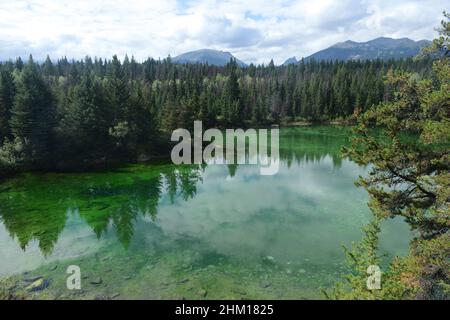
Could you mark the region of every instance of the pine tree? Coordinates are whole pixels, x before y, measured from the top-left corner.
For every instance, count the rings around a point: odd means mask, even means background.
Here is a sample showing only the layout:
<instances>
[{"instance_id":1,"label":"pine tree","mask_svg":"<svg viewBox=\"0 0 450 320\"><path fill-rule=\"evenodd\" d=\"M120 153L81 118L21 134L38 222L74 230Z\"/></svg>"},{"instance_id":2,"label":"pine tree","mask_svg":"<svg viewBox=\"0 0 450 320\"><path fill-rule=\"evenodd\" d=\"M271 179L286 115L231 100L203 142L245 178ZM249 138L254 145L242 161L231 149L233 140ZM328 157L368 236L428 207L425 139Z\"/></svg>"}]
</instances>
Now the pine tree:
<instances>
[{"instance_id":1,"label":"pine tree","mask_svg":"<svg viewBox=\"0 0 450 320\"><path fill-rule=\"evenodd\" d=\"M91 76L86 76L82 78L80 83L70 90L68 97L66 106L61 111L61 118L58 129L62 144L66 147L65 152L83 155L90 152L97 153L97 151L104 151L109 146L108 137L108 129L112 122L111 118L106 107L106 100L104 96L104 91L100 83Z\"/></svg>"},{"instance_id":2,"label":"pine tree","mask_svg":"<svg viewBox=\"0 0 450 320\"><path fill-rule=\"evenodd\" d=\"M46 59L42 67L43 75L45 77L49 77L54 75L55 70L52 62L49 56L47 55Z\"/></svg>"},{"instance_id":3,"label":"pine tree","mask_svg":"<svg viewBox=\"0 0 450 320\"><path fill-rule=\"evenodd\" d=\"M237 65L236 61L232 59L227 66L229 73L226 84L224 92L224 108L226 108L225 119L226 123L232 125L238 125L242 119L242 107L240 101L240 90L238 81L237 70Z\"/></svg>"},{"instance_id":4,"label":"pine tree","mask_svg":"<svg viewBox=\"0 0 450 320\"><path fill-rule=\"evenodd\" d=\"M129 133L132 131L128 122L128 118L130 117L130 87L124 70L116 55L114 55L110 67L108 77L108 87L107 94L109 102L109 108L112 115L112 121L111 126L109 129L110 136L116 141L116 146L120 148L125 147L127 139L129 139Z\"/></svg>"},{"instance_id":5,"label":"pine tree","mask_svg":"<svg viewBox=\"0 0 450 320\"><path fill-rule=\"evenodd\" d=\"M11 137L11 131L9 123L11 115L11 111L13 103L15 92L15 87L13 77L11 71L5 67L0 70L0 146L4 139L4 138Z\"/></svg>"},{"instance_id":6,"label":"pine tree","mask_svg":"<svg viewBox=\"0 0 450 320\"><path fill-rule=\"evenodd\" d=\"M127 120L132 130L130 134L130 138L135 146L149 144L154 137L156 124L155 118L156 116L153 112L153 107L151 101L151 97L148 96L149 93L144 91L140 84L135 84L132 93L129 114Z\"/></svg>"},{"instance_id":7,"label":"pine tree","mask_svg":"<svg viewBox=\"0 0 450 320\"><path fill-rule=\"evenodd\" d=\"M21 57L18 57L15 64L15 68L19 70L20 71L21 71L24 65L23 61L22 61Z\"/></svg>"},{"instance_id":8,"label":"pine tree","mask_svg":"<svg viewBox=\"0 0 450 320\"><path fill-rule=\"evenodd\" d=\"M216 122L216 120L214 114L211 109L212 109L210 105L208 103L207 94L203 92L199 99L199 110L197 118L201 120L202 120L204 129L205 128L210 128L215 126Z\"/></svg>"},{"instance_id":9,"label":"pine tree","mask_svg":"<svg viewBox=\"0 0 450 320\"><path fill-rule=\"evenodd\" d=\"M51 153L55 146L54 131L56 124L56 111L53 97L50 90L39 73L36 65L30 55L30 58L20 75L17 82L17 91L12 108L10 124L13 135L26 143L28 147L27 151L28 161L36 163L50 159Z\"/></svg>"},{"instance_id":10,"label":"pine tree","mask_svg":"<svg viewBox=\"0 0 450 320\"><path fill-rule=\"evenodd\" d=\"M351 147L345 149L345 153L358 163L364 165L370 165L370 175L359 180L358 184L365 187L370 196L369 205L377 221L396 216L402 217L417 234L411 245L411 250L407 257L397 259L390 265L381 290L371 292L364 286L367 275L362 275L362 268L346 288L351 290L341 289L335 292L335 298L380 299L441 299L448 300L450 284L449 274L450 214L448 209L450 204L450 173L449 158L450 132L449 128L450 110L450 55L448 49L450 42L450 15L445 14L446 21L442 21L441 35L426 52L434 54L442 53L433 65L434 79L417 79L416 75L399 70L388 73L387 82L395 91L393 102L382 103L366 111L359 119ZM355 261L357 267L367 267L366 261ZM373 130L374 125L378 126L378 131ZM379 230L373 230L378 234Z\"/></svg>"}]
</instances>

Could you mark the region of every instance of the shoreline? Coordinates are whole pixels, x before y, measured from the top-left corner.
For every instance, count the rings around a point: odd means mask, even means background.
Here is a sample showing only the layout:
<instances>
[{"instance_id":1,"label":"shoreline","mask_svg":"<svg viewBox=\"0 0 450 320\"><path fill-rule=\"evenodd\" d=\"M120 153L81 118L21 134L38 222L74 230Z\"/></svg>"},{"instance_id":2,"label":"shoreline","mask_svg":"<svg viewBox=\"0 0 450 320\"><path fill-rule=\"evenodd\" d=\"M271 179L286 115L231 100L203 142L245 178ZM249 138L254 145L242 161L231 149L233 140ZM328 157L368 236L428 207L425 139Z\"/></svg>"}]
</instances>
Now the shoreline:
<instances>
[{"instance_id":1,"label":"shoreline","mask_svg":"<svg viewBox=\"0 0 450 320\"><path fill-rule=\"evenodd\" d=\"M171 157L168 155L160 155L156 154L150 155L143 152L132 157L121 157L106 159L106 158L89 161L86 159L79 159L79 161L67 160L69 161L61 161L52 166L6 170L4 172L0 172L0 184L5 182L10 179L25 173L77 173L113 170L128 164L152 164L159 163ZM347 120L333 120L324 122L302 121L296 121L281 123L278 125L272 125L273 127L286 128L297 128L315 126L352 126L353 124Z\"/></svg>"}]
</instances>

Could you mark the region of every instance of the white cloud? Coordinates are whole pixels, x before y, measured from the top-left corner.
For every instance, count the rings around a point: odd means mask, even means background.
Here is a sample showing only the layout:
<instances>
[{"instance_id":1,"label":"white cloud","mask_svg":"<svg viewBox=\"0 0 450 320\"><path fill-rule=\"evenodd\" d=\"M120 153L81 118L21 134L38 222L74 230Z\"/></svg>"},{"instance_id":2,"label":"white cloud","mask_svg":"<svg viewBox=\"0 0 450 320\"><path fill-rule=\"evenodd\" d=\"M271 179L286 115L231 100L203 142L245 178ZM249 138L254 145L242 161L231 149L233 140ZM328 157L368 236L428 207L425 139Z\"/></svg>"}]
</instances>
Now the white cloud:
<instances>
[{"instance_id":1,"label":"white cloud","mask_svg":"<svg viewBox=\"0 0 450 320\"><path fill-rule=\"evenodd\" d=\"M108 57L117 54L121 57L127 53L141 59L151 56L156 58L176 55L186 51L203 48L228 50L244 61L262 63L274 58L276 63L280 63L290 56L305 56L338 42L347 40L364 41L380 36L409 37L416 40L433 38L435 34L433 28L438 25L448 2L441 0L404 0L398 1L366 0L355 1L309 0L290 1L280 0L249 0L244 2L239 0L216 1L212 0L176 1L159 1L131 0L126 1L88 0L71 1L67 0L0 0L0 59L14 58L19 55L25 56L31 53L40 60L48 54L55 59L62 56L78 58L86 55Z\"/></svg>"}]
</instances>

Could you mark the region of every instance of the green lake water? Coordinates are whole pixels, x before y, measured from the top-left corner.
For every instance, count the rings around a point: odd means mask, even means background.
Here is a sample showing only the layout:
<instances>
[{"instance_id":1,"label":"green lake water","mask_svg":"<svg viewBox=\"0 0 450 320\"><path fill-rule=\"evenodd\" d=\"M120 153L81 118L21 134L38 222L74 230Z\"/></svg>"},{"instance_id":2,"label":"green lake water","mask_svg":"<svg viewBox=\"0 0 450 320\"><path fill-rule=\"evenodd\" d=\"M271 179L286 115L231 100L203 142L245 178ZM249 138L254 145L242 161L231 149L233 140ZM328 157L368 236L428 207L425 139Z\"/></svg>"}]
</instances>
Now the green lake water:
<instances>
[{"instance_id":1,"label":"green lake water","mask_svg":"<svg viewBox=\"0 0 450 320\"><path fill-rule=\"evenodd\" d=\"M339 150L346 142L351 129L345 127L316 127L286 128L280 131L280 171L274 176L260 176L258 165L230 165L178 166L168 163L131 165L100 172L61 174L24 174L0 183L0 272L1 284L13 291L24 288L31 277L42 276L50 283L46 289L28 294L36 298L85 299L113 297L127 299L199 299L288 299L323 298L320 289L330 287L346 269L342 244L348 245L362 237L361 229L370 219L367 192L354 186L354 181L368 170L340 156ZM411 235L406 225L401 220L388 220L382 226L381 251L388 254L386 259L406 253ZM66 288L66 269L70 264L81 267L82 291L71 291Z\"/></svg>"}]
</instances>

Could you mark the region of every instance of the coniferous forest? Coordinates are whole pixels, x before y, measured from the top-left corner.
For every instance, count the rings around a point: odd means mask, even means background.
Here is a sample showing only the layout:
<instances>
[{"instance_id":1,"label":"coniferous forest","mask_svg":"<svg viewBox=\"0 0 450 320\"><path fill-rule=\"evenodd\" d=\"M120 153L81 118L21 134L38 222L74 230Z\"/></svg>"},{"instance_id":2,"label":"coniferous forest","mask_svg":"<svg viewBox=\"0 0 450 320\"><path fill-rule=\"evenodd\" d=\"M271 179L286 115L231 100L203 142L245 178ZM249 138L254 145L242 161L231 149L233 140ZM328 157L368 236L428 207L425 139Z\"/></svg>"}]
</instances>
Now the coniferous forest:
<instances>
[{"instance_id":1,"label":"coniferous forest","mask_svg":"<svg viewBox=\"0 0 450 320\"><path fill-rule=\"evenodd\" d=\"M43 62L35 62L31 56L26 62L20 58L0 64L0 170L5 173L20 169L71 168L118 159L128 160L147 159L166 150L172 129L191 128L194 120L203 120L203 127L242 127L305 122L350 122L373 105L392 99L393 90L384 80L389 71L400 70L417 74L418 78L428 77L431 71L431 59L420 59L331 62L302 61L295 65L275 66L272 60L268 65L238 67L233 59L224 67L201 64L173 64L170 57L163 60L146 59L143 63L126 57L121 61L115 55L111 60L86 57L83 61L60 59L53 62L49 57Z\"/></svg>"},{"instance_id":2,"label":"coniferous forest","mask_svg":"<svg viewBox=\"0 0 450 320\"><path fill-rule=\"evenodd\" d=\"M132 12L121 6L84 4L17 1L13 6L0 5L1 22L13 36L3 34L7 53L0 52L0 271L0 299L61 300L213 300L196 308L183 303L163 310L175 316L219 314L218 300L228 315L272 315L278 318L286 309L274 300L450 300L450 14L445 11L439 27L431 4L398 1L400 5L345 2L343 7L319 1L313 5L299 0L294 3L258 4L266 9L260 12L233 2L224 7L214 1L214 11L224 12L209 20L209 1L177 2L159 9L162 15L151 16L143 3L127 3ZM201 49L162 59L145 58L148 52L178 52L202 44L234 52L247 61L271 61L267 64L247 64L226 51ZM294 56L280 66L273 63L294 50L302 54L347 34L352 40L342 41L298 61ZM175 147L176 129L183 128L198 134L197 120L203 121L202 130L216 128L214 137L198 139L185 130ZM167 20L172 25L182 22L196 24L191 30L167 30ZM48 11L48 18L62 17L57 30L51 30L43 17ZM205 141L212 141L204 150L214 149L214 160L197 152ZM431 42L426 26L438 34ZM265 175L262 170L273 167L277 170ZM23 57L30 51L41 58ZM234 138L242 144L227 144ZM134 43L137 29L141 40ZM24 40L10 44L9 38ZM247 300L244 304L225 301ZM121 30L118 38L111 30ZM359 42L375 35L377 39ZM250 143L256 135L258 145Z\"/></svg>"}]
</instances>

